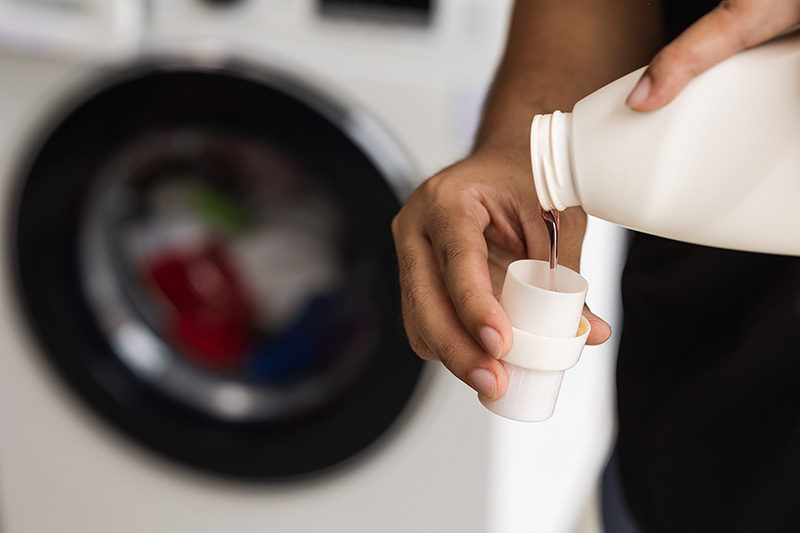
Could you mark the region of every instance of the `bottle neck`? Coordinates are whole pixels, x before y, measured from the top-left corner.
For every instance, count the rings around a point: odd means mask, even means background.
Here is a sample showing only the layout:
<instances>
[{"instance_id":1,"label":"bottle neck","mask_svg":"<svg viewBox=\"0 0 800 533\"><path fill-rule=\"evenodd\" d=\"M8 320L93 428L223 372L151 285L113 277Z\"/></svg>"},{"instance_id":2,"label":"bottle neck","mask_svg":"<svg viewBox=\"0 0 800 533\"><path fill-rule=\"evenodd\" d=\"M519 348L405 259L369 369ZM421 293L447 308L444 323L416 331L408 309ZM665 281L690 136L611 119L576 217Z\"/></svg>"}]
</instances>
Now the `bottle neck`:
<instances>
[{"instance_id":1,"label":"bottle neck","mask_svg":"<svg viewBox=\"0 0 800 533\"><path fill-rule=\"evenodd\" d=\"M536 115L533 120L531 131L531 155L534 183L540 204L544 210L555 210L562 211L568 207L580 205L580 199L575 188L574 181L571 144L572 138L572 113L555 112L551 114Z\"/></svg>"}]
</instances>

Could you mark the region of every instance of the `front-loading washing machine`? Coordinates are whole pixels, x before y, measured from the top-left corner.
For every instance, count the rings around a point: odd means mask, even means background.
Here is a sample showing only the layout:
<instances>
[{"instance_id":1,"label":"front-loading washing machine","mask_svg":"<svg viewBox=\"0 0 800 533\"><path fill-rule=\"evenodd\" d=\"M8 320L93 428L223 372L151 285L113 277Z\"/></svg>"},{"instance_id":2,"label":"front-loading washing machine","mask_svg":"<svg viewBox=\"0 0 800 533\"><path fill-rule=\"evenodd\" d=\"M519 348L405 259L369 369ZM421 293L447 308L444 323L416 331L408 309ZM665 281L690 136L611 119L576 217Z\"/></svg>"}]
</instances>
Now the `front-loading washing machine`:
<instances>
[{"instance_id":1,"label":"front-loading washing machine","mask_svg":"<svg viewBox=\"0 0 800 533\"><path fill-rule=\"evenodd\" d=\"M490 416L477 406L472 392L437 366L424 364L411 353L400 330L390 221L406 194L421 178L464 153L502 42L509 4L495 0L247 0L220 2L193 0L1 0L0 13L0 195L3 256L0 289L0 529L7 533L187 531L396 532L487 531Z\"/></svg>"}]
</instances>

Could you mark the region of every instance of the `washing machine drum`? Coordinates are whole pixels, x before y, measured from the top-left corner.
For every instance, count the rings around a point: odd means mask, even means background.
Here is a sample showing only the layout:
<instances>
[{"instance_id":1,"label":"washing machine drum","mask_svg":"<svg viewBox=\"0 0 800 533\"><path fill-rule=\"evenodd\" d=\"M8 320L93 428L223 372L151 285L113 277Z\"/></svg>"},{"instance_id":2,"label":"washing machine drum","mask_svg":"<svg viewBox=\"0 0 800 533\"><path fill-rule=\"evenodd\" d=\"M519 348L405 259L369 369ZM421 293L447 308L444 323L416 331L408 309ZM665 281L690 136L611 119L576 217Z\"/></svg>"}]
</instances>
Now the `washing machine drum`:
<instances>
[{"instance_id":1,"label":"washing machine drum","mask_svg":"<svg viewBox=\"0 0 800 533\"><path fill-rule=\"evenodd\" d=\"M23 299L49 359L91 408L135 440L178 461L213 472L255 478L274 478L322 471L360 453L392 427L412 396L421 374L422 363L410 353L398 323L393 247L389 227L400 202L389 178L373 163L380 155L356 144L340 125L346 111L286 80L255 78L227 71L146 69L102 88L62 119L30 161L19 205L16 244Z\"/></svg>"}]
</instances>

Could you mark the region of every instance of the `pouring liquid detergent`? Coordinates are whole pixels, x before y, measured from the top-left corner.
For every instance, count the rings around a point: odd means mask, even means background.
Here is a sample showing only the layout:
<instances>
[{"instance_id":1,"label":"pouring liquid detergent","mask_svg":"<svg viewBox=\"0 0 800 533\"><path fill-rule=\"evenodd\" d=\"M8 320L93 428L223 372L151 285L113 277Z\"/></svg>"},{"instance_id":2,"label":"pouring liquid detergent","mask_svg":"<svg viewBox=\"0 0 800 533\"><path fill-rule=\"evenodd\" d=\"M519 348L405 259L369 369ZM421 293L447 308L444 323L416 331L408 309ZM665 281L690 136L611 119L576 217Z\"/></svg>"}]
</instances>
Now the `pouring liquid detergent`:
<instances>
[{"instance_id":1,"label":"pouring liquid detergent","mask_svg":"<svg viewBox=\"0 0 800 533\"><path fill-rule=\"evenodd\" d=\"M796 31L730 58L694 79L673 102L658 111L641 114L628 109L624 102L645 69L631 73L579 101L571 112L536 116L531 127L531 153L534 179L542 216L550 237L550 262L525 260L510 264L500 300L512 324L515 342L503 362L509 375L509 392L498 401L479 398L488 409L502 416L521 421L543 421L553 414L563 372L577 362L589 332L589 323L580 314L588 285L576 272L557 266L559 211L579 205L589 214L643 232L693 243L741 250L800 255L800 239L792 229L800 226L800 32ZM761 224L752 224L756 214ZM765 233L764 227L779 229Z\"/></svg>"},{"instance_id":2,"label":"pouring liquid detergent","mask_svg":"<svg viewBox=\"0 0 800 533\"><path fill-rule=\"evenodd\" d=\"M643 72L643 68L615 81L578 102L572 112L535 116L531 133L531 152L535 185L543 212L580 205L588 214L643 232L682 241L722 248L800 256L800 236L793 230L800 226L800 31L795 31L759 46L739 53L698 76L667 106L651 113L637 113L626 107L624 102Z\"/></svg>"},{"instance_id":3,"label":"pouring liquid detergent","mask_svg":"<svg viewBox=\"0 0 800 533\"><path fill-rule=\"evenodd\" d=\"M545 210L540 206L540 213L548 231L549 241L549 280L548 287L550 291L557 291L557 275L558 253L558 238L560 222L560 212L554 209L549 210Z\"/></svg>"},{"instance_id":4,"label":"pouring liquid detergent","mask_svg":"<svg viewBox=\"0 0 800 533\"><path fill-rule=\"evenodd\" d=\"M549 233L550 253L549 261L519 260L509 265L500 298L500 302L512 325L513 339L512 347L502 362L508 374L509 384L506 396L493 401L479 394L480 402L494 413L513 420L532 422L547 420L553 414L565 370L577 363L591 328L588 321L581 313L589 284L578 273L557 264L560 215L558 211L541 209L541 215Z\"/></svg>"}]
</instances>

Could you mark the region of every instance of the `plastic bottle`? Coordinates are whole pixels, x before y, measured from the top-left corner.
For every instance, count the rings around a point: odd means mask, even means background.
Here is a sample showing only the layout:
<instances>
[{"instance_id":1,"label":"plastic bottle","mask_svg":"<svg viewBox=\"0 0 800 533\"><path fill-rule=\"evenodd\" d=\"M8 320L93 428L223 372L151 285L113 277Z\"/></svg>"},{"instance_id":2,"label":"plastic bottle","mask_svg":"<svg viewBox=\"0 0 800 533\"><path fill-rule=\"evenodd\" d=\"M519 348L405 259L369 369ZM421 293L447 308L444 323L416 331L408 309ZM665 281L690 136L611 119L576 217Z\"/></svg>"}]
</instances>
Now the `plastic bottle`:
<instances>
[{"instance_id":1,"label":"plastic bottle","mask_svg":"<svg viewBox=\"0 0 800 533\"><path fill-rule=\"evenodd\" d=\"M800 30L737 54L695 78L668 106L650 113L637 113L623 104L644 70L624 76L578 102L572 112L535 116L531 133L531 152L536 190L543 208L560 210L579 205L589 214L637 230L677 240L725 248L800 256L800 65Z\"/></svg>"}]
</instances>

